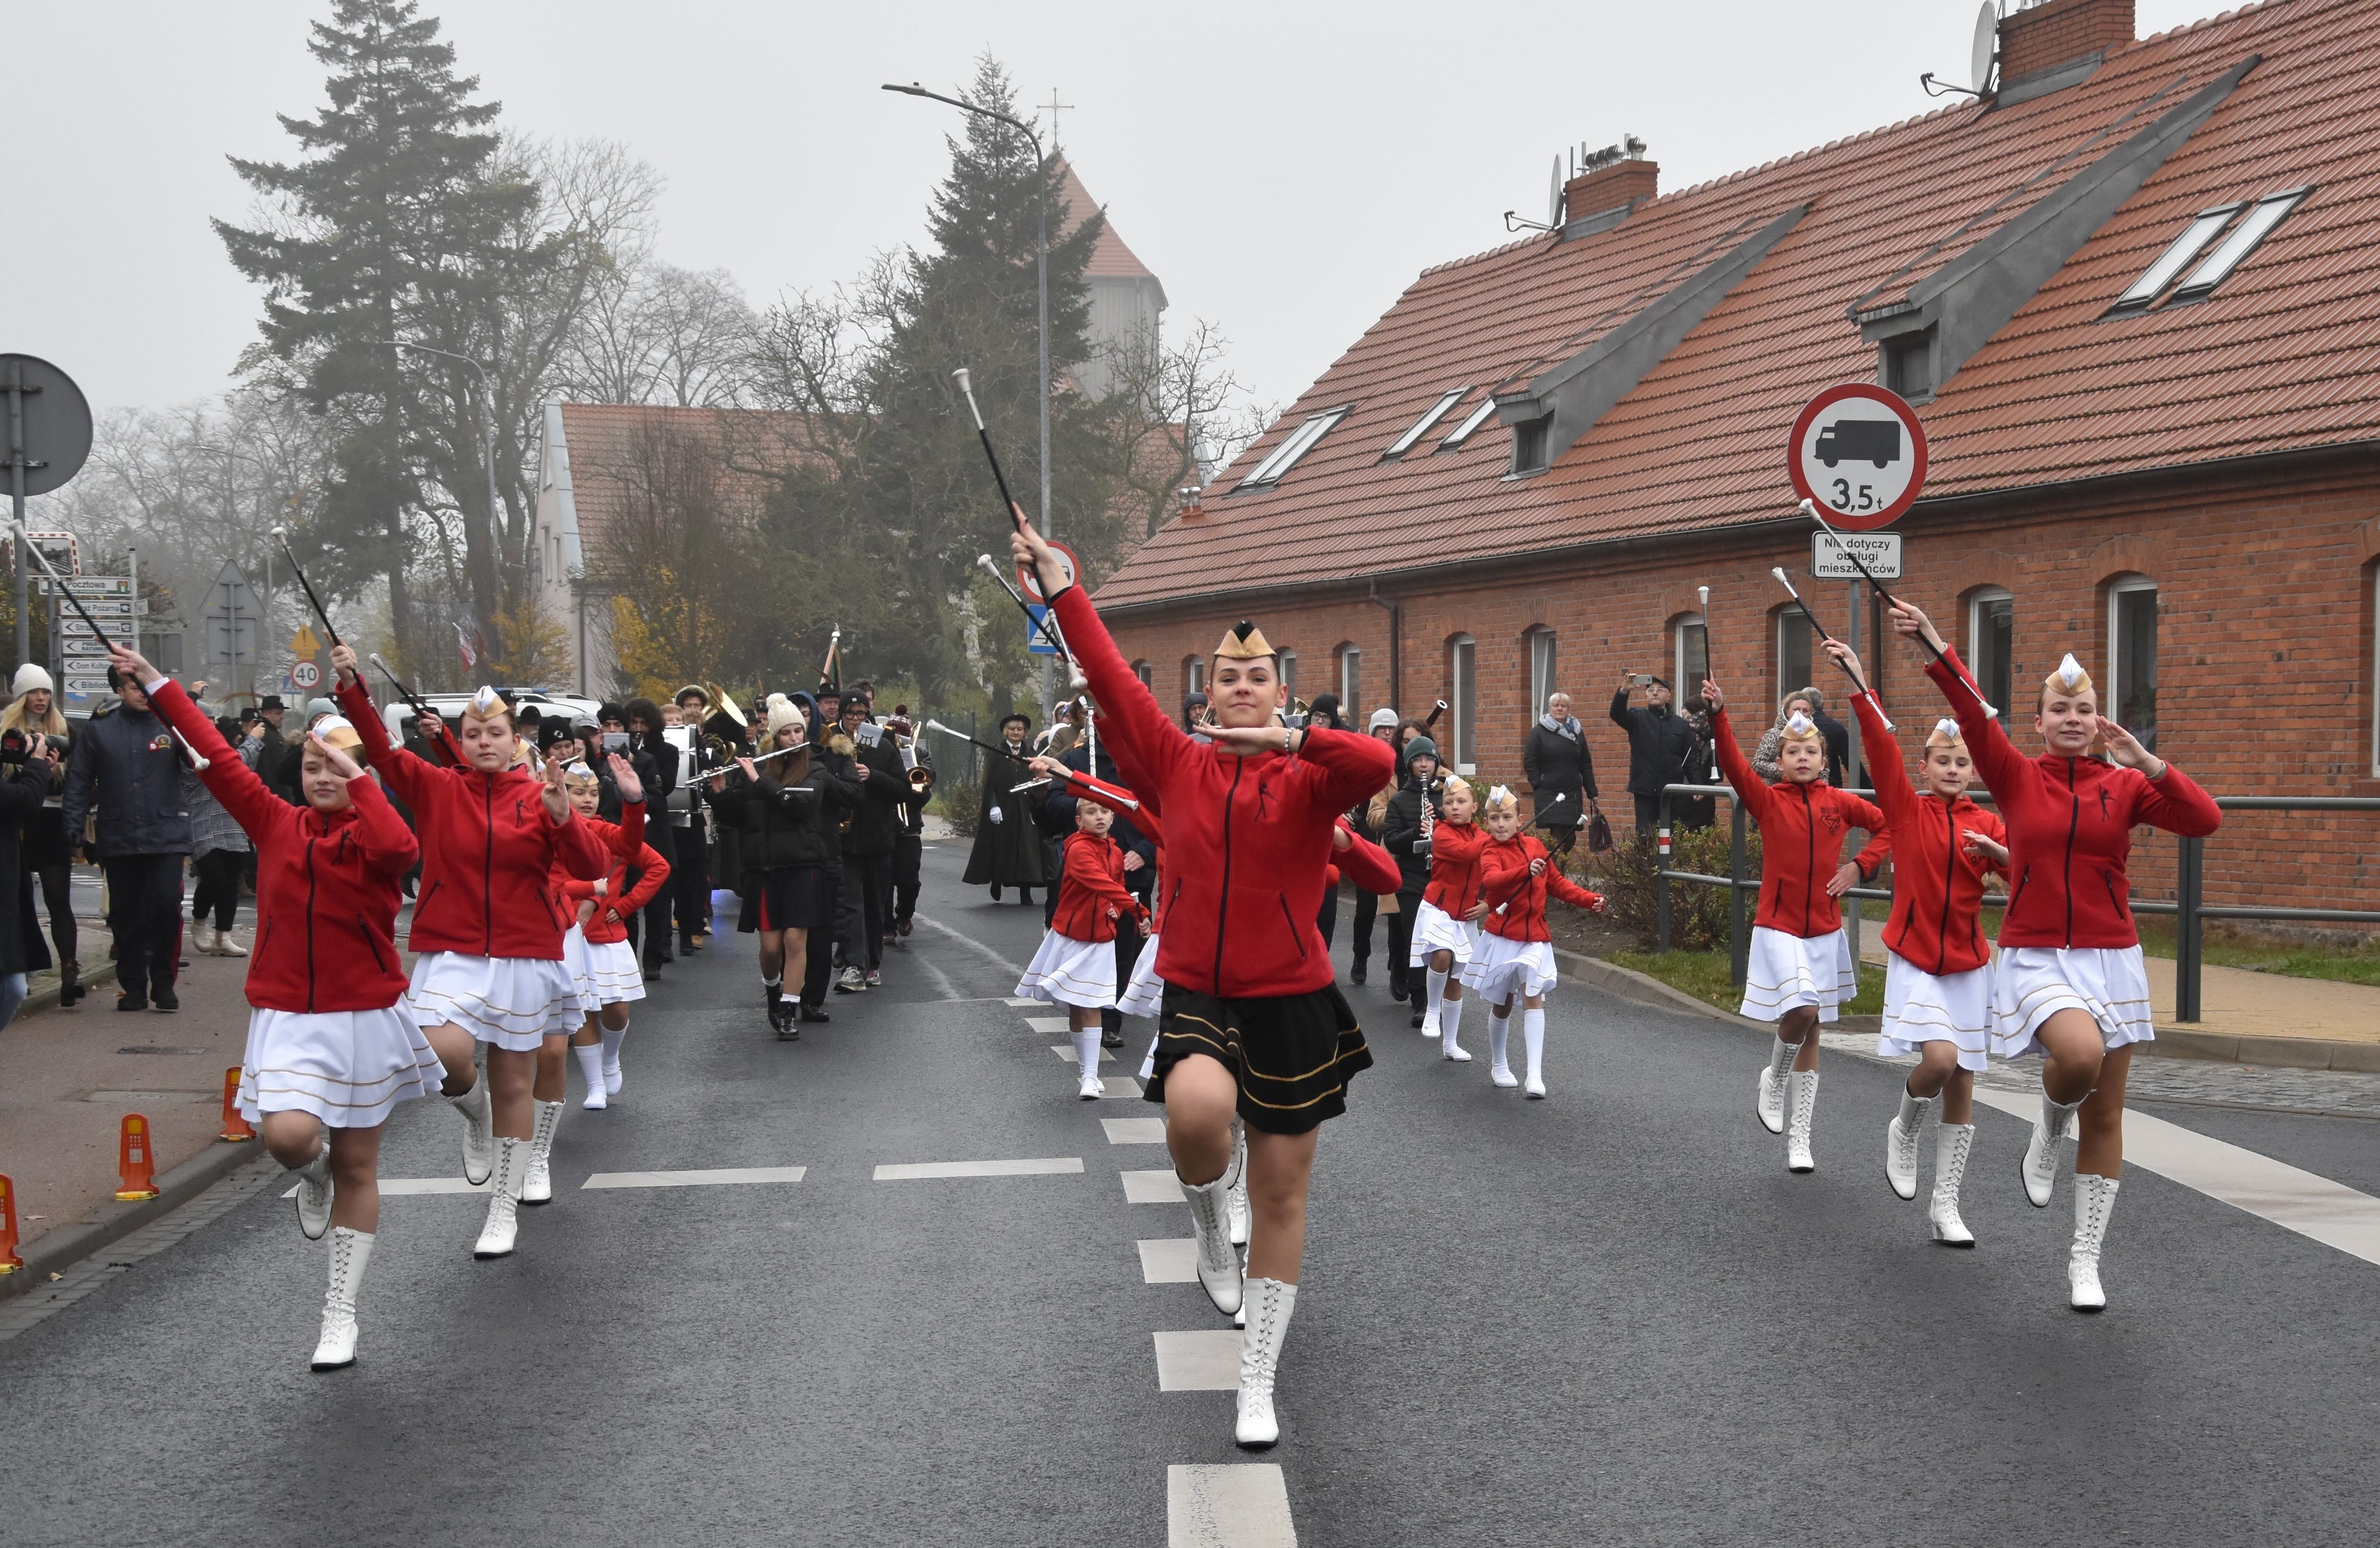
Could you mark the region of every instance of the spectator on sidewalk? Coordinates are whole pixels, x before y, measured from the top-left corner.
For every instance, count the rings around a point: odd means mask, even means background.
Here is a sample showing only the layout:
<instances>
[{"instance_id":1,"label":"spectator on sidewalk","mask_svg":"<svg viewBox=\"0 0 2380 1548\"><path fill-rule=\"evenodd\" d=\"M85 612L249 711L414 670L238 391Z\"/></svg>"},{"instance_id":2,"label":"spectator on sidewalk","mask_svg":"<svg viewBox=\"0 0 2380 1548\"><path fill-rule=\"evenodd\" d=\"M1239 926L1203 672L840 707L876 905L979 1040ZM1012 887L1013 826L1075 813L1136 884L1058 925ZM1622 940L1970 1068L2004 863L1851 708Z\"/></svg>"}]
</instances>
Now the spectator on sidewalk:
<instances>
[{"instance_id":1,"label":"spectator on sidewalk","mask_svg":"<svg viewBox=\"0 0 2380 1548\"><path fill-rule=\"evenodd\" d=\"M1572 713L1571 695L1559 691L1548 694L1545 713L1525 737L1523 759L1524 775L1533 792L1536 825L1547 830L1546 843L1557 857L1570 853L1587 817L1587 803L1600 798L1590 751L1585 741L1583 726Z\"/></svg>"},{"instance_id":2,"label":"spectator on sidewalk","mask_svg":"<svg viewBox=\"0 0 2380 1548\"><path fill-rule=\"evenodd\" d=\"M247 832L215 798L185 760L180 768L180 797L189 812L195 884L191 899L191 932L194 949L208 956L246 957L249 950L231 933L241 888L253 857Z\"/></svg>"},{"instance_id":3,"label":"spectator on sidewalk","mask_svg":"<svg viewBox=\"0 0 2380 1548\"><path fill-rule=\"evenodd\" d=\"M1650 835L1658 824L1663 786L1682 781L1694 741L1693 727L1673 708L1671 686L1656 675L1622 675L1609 708L1609 718L1629 734L1632 762L1627 787L1633 798L1636 832ZM1641 683L1645 700L1642 706L1631 706L1632 685Z\"/></svg>"},{"instance_id":4,"label":"spectator on sidewalk","mask_svg":"<svg viewBox=\"0 0 2380 1548\"><path fill-rule=\"evenodd\" d=\"M1817 726L1826 749L1825 782L1838 788L1845 788L1843 775L1849 754L1847 727L1826 713L1823 692L1812 686L1791 691L1780 700L1776 723L1762 735L1752 762L1755 773L1772 785L1783 779L1779 762L1784 725L1797 707Z\"/></svg>"},{"instance_id":5,"label":"spectator on sidewalk","mask_svg":"<svg viewBox=\"0 0 2380 1548\"><path fill-rule=\"evenodd\" d=\"M179 955L183 864L192 847L190 815L180 791L181 752L140 685L111 666L107 678L116 696L105 714L94 714L73 746L65 789L64 819L70 840L81 833L87 815L97 813L95 853L107 880L119 984L118 1010L178 1010L175 983Z\"/></svg>"},{"instance_id":6,"label":"spectator on sidewalk","mask_svg":"<svg viewBox=\"0 0 2380 1548\"><path fill-rule=\"evenodd\" d=\"M30 739L22 762L0 763L0 1030L8 1025L26 996L29 973L50 967L52 959L42 937L33 901L32 875L22 862L19 831L39 823L57 764L53 744L39 737Z\"/></svg>"}]
</instances>

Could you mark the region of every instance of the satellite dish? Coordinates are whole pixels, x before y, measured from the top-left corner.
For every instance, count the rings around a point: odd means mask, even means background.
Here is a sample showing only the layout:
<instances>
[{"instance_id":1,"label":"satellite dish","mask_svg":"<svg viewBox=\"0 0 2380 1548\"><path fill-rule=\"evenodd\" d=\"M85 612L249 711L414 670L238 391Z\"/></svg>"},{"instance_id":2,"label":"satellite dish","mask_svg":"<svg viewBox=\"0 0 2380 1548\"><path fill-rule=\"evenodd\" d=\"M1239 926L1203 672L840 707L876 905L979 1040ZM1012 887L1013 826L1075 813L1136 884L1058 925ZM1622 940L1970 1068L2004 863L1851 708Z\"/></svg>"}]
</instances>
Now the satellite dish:
<instances>
[{"instance_id":1,"label":"satellite dish","mask_svg":"<svg viewBox=\"0 0 2380 1548\"><path fill-rule=\"evenodd\" d=\"M1562 158L1558 155L1553 159L1549 190L1548 223L1549 229L1562 225L1564 181Z\"/></svg>"},{"instance_id":2,"label":"satellite dish","mask_svg":"<svg viewBox=\"0 0 2380 1548\"><path fill-rule=\"evenodd\" d=\"M1971 60L1971 86L1979 96L1990 89L1998 37L1998 17L1996 0L1984 0L1975 22Z\"/></svg>"}]
</instances>

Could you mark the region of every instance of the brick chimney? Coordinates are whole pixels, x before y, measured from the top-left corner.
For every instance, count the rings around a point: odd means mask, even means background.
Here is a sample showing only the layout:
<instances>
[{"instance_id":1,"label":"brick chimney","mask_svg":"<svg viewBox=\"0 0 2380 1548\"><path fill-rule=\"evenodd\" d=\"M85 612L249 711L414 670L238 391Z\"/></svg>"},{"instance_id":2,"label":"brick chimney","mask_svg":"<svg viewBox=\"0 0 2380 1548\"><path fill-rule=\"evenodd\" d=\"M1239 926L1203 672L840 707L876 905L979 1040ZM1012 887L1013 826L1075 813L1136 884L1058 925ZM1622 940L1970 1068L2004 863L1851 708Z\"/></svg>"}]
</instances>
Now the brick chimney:
<instances>
[{"instance_id":1,"label":"brick chimney","mask_svg":"<svg viewBox=\"0 0 2380 1548\"><path fill-rule=\"evenodd\" d=\"M1999 78L2004 85L2100 53L2117 51L2135 41L2134 0L2049 0L2042 4L2004 16L1998 26Z\"/></svg>"},{"instance_id":2,"label":"brick chimney","mask_svg":"<svg viewBox=\"0 0 2380 1548\"><path fill-rule=\"evenodd\" d=\"M1618 161L1571 178L1564 186L1564 220L1572 220L1658 197L1658 163L1639 158Z\"/></svg>"}]
</instances>

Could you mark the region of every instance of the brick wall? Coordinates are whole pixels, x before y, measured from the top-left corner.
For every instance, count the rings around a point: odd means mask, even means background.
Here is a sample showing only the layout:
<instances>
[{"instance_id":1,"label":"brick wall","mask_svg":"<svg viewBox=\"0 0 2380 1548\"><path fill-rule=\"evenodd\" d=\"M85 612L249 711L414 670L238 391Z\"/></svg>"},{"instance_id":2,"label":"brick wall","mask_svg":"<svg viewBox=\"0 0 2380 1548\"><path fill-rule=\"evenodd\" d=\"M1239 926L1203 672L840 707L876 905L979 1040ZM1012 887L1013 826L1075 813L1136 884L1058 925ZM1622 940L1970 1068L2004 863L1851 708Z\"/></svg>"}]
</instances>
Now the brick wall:
<instances>
[{"instance_id":1,"label":"brick wall","mask_svg":"<svg viewBox=\"0 0 2380 1548\"><path fill-rule=\"evenodd\" d=\"M2121 48L2135 40L2134 0L2052 0L2047 4L2007 16L1999 24L2000 79L2007 82L2107 49Z\"/></svg>"},{"instance_id":2,"label":"brick wall","mask_svg":"<svg viewBox=\"0 0 2380 1548\"><path fill-rule=\"evenodd\" d=\"M1573 177L1564 185L1564 218L1574 220L1637 201L1656 199L1658 189L1658 165L1645 159L1628 159Z\"/></svg>"},{"instance_id":3,"label":"brick wall","mask_svg":"<svg viewBox=\"0 0 2380 1548\"><path fill-rule=\"evenodd\" d=\"M1970 502L1903 519L1907 570L1894 591L1932 613L1944 633L1966 650L1966 598L1982 586L2005 587L2015 598L2012 731L2021 749L2038 750L2030 718L2032 689L2069 649L2107 684L2108 581L2139 573L2158 582L2158 749L2218 795L2380 795L2373 771L2374 563L2380 560L2380 461L2343 455L2218 475L2107 482L2074 492ZM1557 630L1557 686L1575 696L1605 797L1623 800L1628 750L1604 712L1622 671L1672 671L1668 624L1697 609L1695 587L1709 585L1712 669L1730 693L1746 750L1775 710L1779 591L1767 568L1807 569L1807 535L1783 529L1557 559L1541 556L1432 584L1399 583L1403 627L1401 708L1409 713L1450 694L1448 639L1465 632L1476 640L1478 774L1519 786L1519 750L1530 720L1528 629ZM2207 901L2380 908L2380 814L2235 813L2209 846ZM1384 701L1390 613L1354 592L1245 605L1278 646L1299 652L1301 694L1335 690L1331 649L1350 640L1364 650L1364 711ZM1242 608L1226 596L1167 616L1123 616L1113 626L1128 655L1150 658L1161 701L1179 706L1184 656L1209 652ZM1943 707L1915 647L1863 641L1909 757ZM2174 840L2143 829L2136 836L2135 880L2146 896L2171 896ZM1826 580L1803 587L1823 621L1840 635L1848 605L1846 584ZM1842 681L1820 658L1812 670L1838 710Z\"/></svg>"}]
</instances>

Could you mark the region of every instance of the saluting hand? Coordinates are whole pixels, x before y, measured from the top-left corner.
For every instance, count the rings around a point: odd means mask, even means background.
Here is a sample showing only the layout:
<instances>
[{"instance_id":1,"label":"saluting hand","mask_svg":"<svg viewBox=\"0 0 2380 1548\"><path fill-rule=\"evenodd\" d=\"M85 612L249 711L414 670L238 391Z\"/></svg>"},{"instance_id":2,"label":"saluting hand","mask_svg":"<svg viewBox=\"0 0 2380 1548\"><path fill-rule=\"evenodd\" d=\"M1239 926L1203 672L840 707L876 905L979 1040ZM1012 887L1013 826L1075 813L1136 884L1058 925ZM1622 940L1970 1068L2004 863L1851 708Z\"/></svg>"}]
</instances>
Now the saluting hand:
<instances>
[{"instance_id":1,"label":"saluting hand","mask_svg":"<svg viewBox=\"0 0 2380 1548\"><path fill-rule=\"evenodd\" d=\"M363 775L364 771L346 753L309 732L305 744L332 767L340 778L351 781Z\"/></svg>"},{"instance_id":2,"label":"saluting hand","mask_svg":"<svg viewBox=\"0 0 2380 1548\"><path fill-rule=\"evenodd\" d=\"M2097 718L2098 734L2111 757L2119 765L2139 770L2153 779L2161 776L2166 767L2164 762L2149 751L2134 736L2117 722L2103 715Z\"/></svg>"},{"instance_id":3,"label":"saluting hand","mask_svg":"<svg viewBox=\"0 0 2380 1548\"><path fill-rule=\"evenodd\" d=\"M1266 751L1289 752L1298 735L1287 726L1274 725L1245 727L1207 726L1207 733L1213 742L1240 756L1250 756Z\"/></svg>"},{"instance_id":4,"label":"saluting hand","mask_svg":"<svg viewBox=\"0 0 2380 1548\"><path fill-rule=\"evenodd\" d=\"M1961 830L1962 846L1966 853L1972 857L1985 858L2003 868L2010 862L2010 852L2007 847L1979 831L1972 830Z\"/></svg>"}]
</instances>

